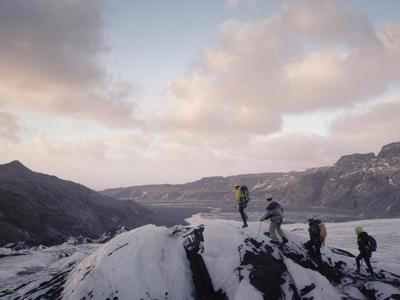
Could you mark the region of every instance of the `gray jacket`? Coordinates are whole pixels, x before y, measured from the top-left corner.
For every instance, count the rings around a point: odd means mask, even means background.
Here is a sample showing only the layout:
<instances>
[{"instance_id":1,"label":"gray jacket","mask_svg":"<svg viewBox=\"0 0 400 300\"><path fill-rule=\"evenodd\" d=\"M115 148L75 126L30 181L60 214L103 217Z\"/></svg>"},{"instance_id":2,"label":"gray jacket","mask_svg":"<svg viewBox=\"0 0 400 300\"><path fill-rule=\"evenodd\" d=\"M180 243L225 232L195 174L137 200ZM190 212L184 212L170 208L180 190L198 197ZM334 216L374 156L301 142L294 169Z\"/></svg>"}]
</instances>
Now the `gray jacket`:
<instances>
[{"instance_id":1,"label":"gray jacket","mask_svg":"<svg viewBox=\"0 0 400 300\"><path fill-rule=\"evenodd\" d=\"M273 201L267 206L266 211L266 212L264 215L260 220L261 221L265 220L270 219L271 223L280 224L282 223L283 215L283 209L279 203L275 201Z\"/></svg>"}]
</instances>

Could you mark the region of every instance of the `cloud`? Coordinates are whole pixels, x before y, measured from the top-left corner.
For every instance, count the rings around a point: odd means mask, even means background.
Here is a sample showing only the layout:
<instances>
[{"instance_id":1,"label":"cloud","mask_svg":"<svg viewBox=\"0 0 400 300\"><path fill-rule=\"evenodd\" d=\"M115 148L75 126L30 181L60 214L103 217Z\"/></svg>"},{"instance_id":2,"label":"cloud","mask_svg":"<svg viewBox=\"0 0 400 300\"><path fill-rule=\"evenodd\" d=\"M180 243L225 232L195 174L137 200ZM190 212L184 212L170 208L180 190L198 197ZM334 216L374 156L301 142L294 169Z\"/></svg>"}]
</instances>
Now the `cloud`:
<instances>
[{"instance_id":1,"label":"cloud","mask_svg":"<svg viewBox=\"0 0 400 300\"><path fill-rule=\"evenodd\" d=\"M4 111L0 110L0 140L1 138L3 144L5 139L6 140L10 142L15 142L19 140L18 133L20 129L17 118L11 114L6 111Z\"/></svg>"},{"instance_id":2,"label":"cloud","mask_svg":"<svg viewBox=\"0 0 400 300\"><path fill-rule=\"evenodd\" d=\"M90 161L100 161L108 159L125 159L133 157L142 157L151 151L151 142L149 137L145 134L139 131L116 130L112 130L102 134L86 134L79 138L51 138L42 133L35 136L29 143L29 148L34 149L40 156L51 157L58 159L72 159Z\"/></svg>"},{"instance_id":3,"label":"cloud","mask_svg":"<svg viewBox=\"0 0 400 300\"><path fill-rule=\"evenodd\" d=\"M54 113L81 119L89 119L111 126L127 127L134 125L132 98L135 94L135 88L127 83L114 80L107 74L101 62L101 56L107 49L103 33L103 24L102 11L105 5L100 1L52 1L48 0L42 1L5 0L0 2L0 100L5 104L15 109L23 109L45 113Z\"/></svg>"},{"instance_id":4,"label":"cloud","mask_svg":"<svg viewBox=\"0 0 400 300\"><path fill-rule=\"evenodd\" d=\"M252 135L266 135L279 131L282 124L282 116L286 114L300 114L323 110L332 110L351 106L356 103L361 103L384 94L390 86L400 80L400 24L390 24L378 29L374 28L366 14L355 8L342 4L338 1L297 1L287 3L278 13L255 21L243 22L235 20L226 21L221 27L218 42L214 48L203 52L196 62L196 68L188 75L176 80L168 87L163 107L165 129L191 133L194 141L206 136L205 144L217 143L224 138L229 146L236 140L249 141Z\"/></svg>"},{"instance_id":5,"label":"cloud","mask_svg":"<svg viewBox=\"0 0 400 300\"><path fill-rule=\"evenodd\" d=\"M399 129L400 127L400 96L396 96L387 101L370 106L365 111L359 112L356 111L348 113L336 119L330 126L331 138L336 144L342 144L348 147L357 148L356 152L363 151L373 151L377 152L383 144L400 141Z\"/></svg>"},{"instance_id":6,"label":"cloud","mask_svg":"<svg viewBox=\"0 0 400 300\"><path fill-rule=\"evenodd\" d=\"M97 189L138 184L163 183L180 183L198 179L205 176L228 175L249 173L298 170L334 164L342 154L377 152L383 144L398 141L400 103L399 96L385 102L349 111L334 120L330 128L330 134L326 136L304 132L276 133L267 136L253 135L246 144L238 140L237 145L227 148L223 146L217 147L206 146L201 142L189 144L190 138L165 136L160 137L158 133L149 134L140 131L110 130L105 134L90 135L89 133L80 139L54 138L50 139L44 135L40 135L30 141L25 139L21 145L9 148L8 155L2 156L4 160L20 159L36 170L83 183Z\"/></svg>"},{"instance_id":7,"label":"cloud","mask_svg":"<svg viewBox=\"0 0 400 300\"><path fill-rule=\"evenodd\" d=\"M31 140L24 140L22 147L14 147L9 155L2 157L3 161L18 159L25 163L34 170L50 174L55 174L59 177L83 183L97 189L102 189L114 186L168 182L177 182L193 180L206 174L210 175L223 169L230 170L234 162L233 158L220 156L212 151L208 151L195 146L188 146L172 143L162 143L150 142L147 135L137 132L118 132L114 130L110 134L86 136L80 139L49 138L44 135L38 136ZM212 161L213 165L208 164Z\"/></svg>"},{"instance_id":8,"label":"cloud","mask_svg":"<svg viewBox=\"0 0 400 300\"><path fill-rule=\"evenodd\" d=\"M225 0L225 6L229 9L235 9L239 6L240 2L243 2L248 5L253 5L258 1L256 0L244 0L246 1L240 0Z\"/></svg>"},{"instance_id":9,"label":"cloud","mask_svg":"<svg viewBox=\"0 0 400 300\"><path fill-rule=\"evenodd\" d=\"M204 176L291 170L333 164L342 154L377 151L381 145L398 140L400 104L398 98L361 109L364 102L379 98L400 79L400 23L389 23L375 29L365 13L340 1L287 1L276 14L252 21L228 20L221 25L215 46L202 52L187 75L172 81L168 86L162 99L144 105L143 123L139 123L133 100L137 92L136 86L111 78L101 63L101 55L108 51L103 34L102 3L95 1L14 1L0 1L0 102L6 111L0 110L0 153L3 160L20 159L33 169L84 183L96 188L150 183L191 181ZM326 136L302 132L280 133L283 116L308 114L324 110L329 111L339 109L346 113L333 121ZM80 128L83 122L71 125L71 118L95 121L110 128ZM51 130L44 128L60 115L68 117L68 121ZM36 113L48 114L48 121L34 122ZM15 143L22 128L29 129L21 143ZM59 128L69 132L64 136L56 134ZM234 6L241 1L228 1Z\"/></svg>"},{"instance_id":10,"label":"cloud","mask_svg":"<svg viewBox=\"0 0 400 300\"><path fill-rule=\"evenodd\" d=\"M396 96L388 100L370 105L365 105L361 108L351 109L334 119L329 128L330 134L325 136L303 132L279 133L266 137L253 138L247 147L243 149L242 157L253 161L252 168L261 172L266 171L284 171L329 165L333 165L342 155L373 152L377 154L383 145L400 141L398 130L400 126L400 97Z\"/></svg>"},{"instance_id":11,"label":"cloud","mask_svg":"<svg viewBox=\"0 0 400 300\"><path fill-rule=\"evenodd\" d=\"M13 152L15 148L21 141L20 135L21 127L18 118L12 114L4 110L0 105L0 156L3 160L7 160Z\"/></svg>"}]
</instances>

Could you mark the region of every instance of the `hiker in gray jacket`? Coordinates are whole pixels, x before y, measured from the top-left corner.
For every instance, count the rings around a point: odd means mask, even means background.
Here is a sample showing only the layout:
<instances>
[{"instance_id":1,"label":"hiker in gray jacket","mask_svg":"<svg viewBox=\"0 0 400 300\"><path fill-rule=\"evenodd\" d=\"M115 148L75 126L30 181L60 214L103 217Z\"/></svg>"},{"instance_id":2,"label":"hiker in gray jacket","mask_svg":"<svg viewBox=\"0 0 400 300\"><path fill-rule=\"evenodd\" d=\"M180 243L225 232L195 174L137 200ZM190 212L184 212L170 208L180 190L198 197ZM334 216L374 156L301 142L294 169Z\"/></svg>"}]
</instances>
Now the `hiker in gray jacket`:
<instances>
[{"instance_id":1,"label":"hiker in gray jacket","mask_svg":"<svg viewBox=\"0 0 400 300\"><path fill-rule=\"evenodd\" d=\"M283 244L288 242L288 240L285 235L281 229L281 226L283 218L283 209L279 203L275 201L272 201L272 196L267 195L266 198L269 203L266 209L266 213L264 215L260 220L260 221L264 221L265 220L270 219L270 226L269 231L271 239L271 243L273 243L278 244L279 242L278 238L276 233L277 233L281 236Z\"/></svg>"}]
</instances>

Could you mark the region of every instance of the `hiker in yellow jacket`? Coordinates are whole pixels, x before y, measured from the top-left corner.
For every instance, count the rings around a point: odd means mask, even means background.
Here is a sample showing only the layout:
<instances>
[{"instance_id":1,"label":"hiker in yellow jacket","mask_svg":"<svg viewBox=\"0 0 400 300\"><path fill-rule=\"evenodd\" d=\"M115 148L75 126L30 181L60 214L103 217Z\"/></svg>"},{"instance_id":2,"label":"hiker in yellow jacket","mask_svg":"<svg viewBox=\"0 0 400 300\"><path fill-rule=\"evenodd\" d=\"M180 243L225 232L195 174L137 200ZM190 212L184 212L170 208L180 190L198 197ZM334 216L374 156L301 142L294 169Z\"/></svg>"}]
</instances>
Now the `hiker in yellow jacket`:
<instances>
[{"instance_id":1,"label":"hiker in yellow jacket","mask_svg":"<svg viewBox=\"0 0 400 300\"><path fill-rule=\"evenodd\" d=\"M243 228L248 227L247 222L248 217L244 211L244 210L247 206L247 201L244 194L242 192L240 188L241 187L239 183L237 183L234 185L235 191L235 208L237 204L239 207L238 211L239 211L240 214L243 221L242 229Z\"/></svg>"}]
</instances>

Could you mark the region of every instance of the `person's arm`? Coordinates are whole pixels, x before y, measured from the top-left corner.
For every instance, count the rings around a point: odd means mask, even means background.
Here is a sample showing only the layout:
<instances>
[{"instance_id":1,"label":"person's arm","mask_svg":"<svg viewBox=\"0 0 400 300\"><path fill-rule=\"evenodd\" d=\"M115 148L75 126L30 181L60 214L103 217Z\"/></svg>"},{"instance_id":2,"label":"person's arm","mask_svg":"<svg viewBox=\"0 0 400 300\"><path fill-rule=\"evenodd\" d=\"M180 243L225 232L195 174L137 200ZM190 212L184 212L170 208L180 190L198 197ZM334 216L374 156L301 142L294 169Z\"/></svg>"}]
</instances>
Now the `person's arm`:
<instances>
[{"instance_id":1,"label":"person's arm","mask_svg":"<svg viewBox=\"0 0 400 300\"><path fill-rule=\"evenodd\" d=\"M261 217L260 221L263 221L269 219L271 216L269 211L268 211Z\"/></svg>"},{"instance_id":2,"label":"person's arm","mask_svg":"<svg viewBox=\"0 0 400 300\"><path fill-rule=\"evenodd\" d=\"M365 250L368 255L371 251L370 250L370 242L368 236L368 234L365 234L365 236L363 236L363 241Z\"/></svg>"},{"instance_id":3,"label":"person's arm","mask_svg":"<svg viewBox=\"0 0 400 300\"><path fill-rule=\"evenodd\" d=\"M367 254L371 251L369 251L370 247L368 236L368 234L364 232L361 232L359 238L359 249L363 254Z\"/></svg>"}]
</instances>

